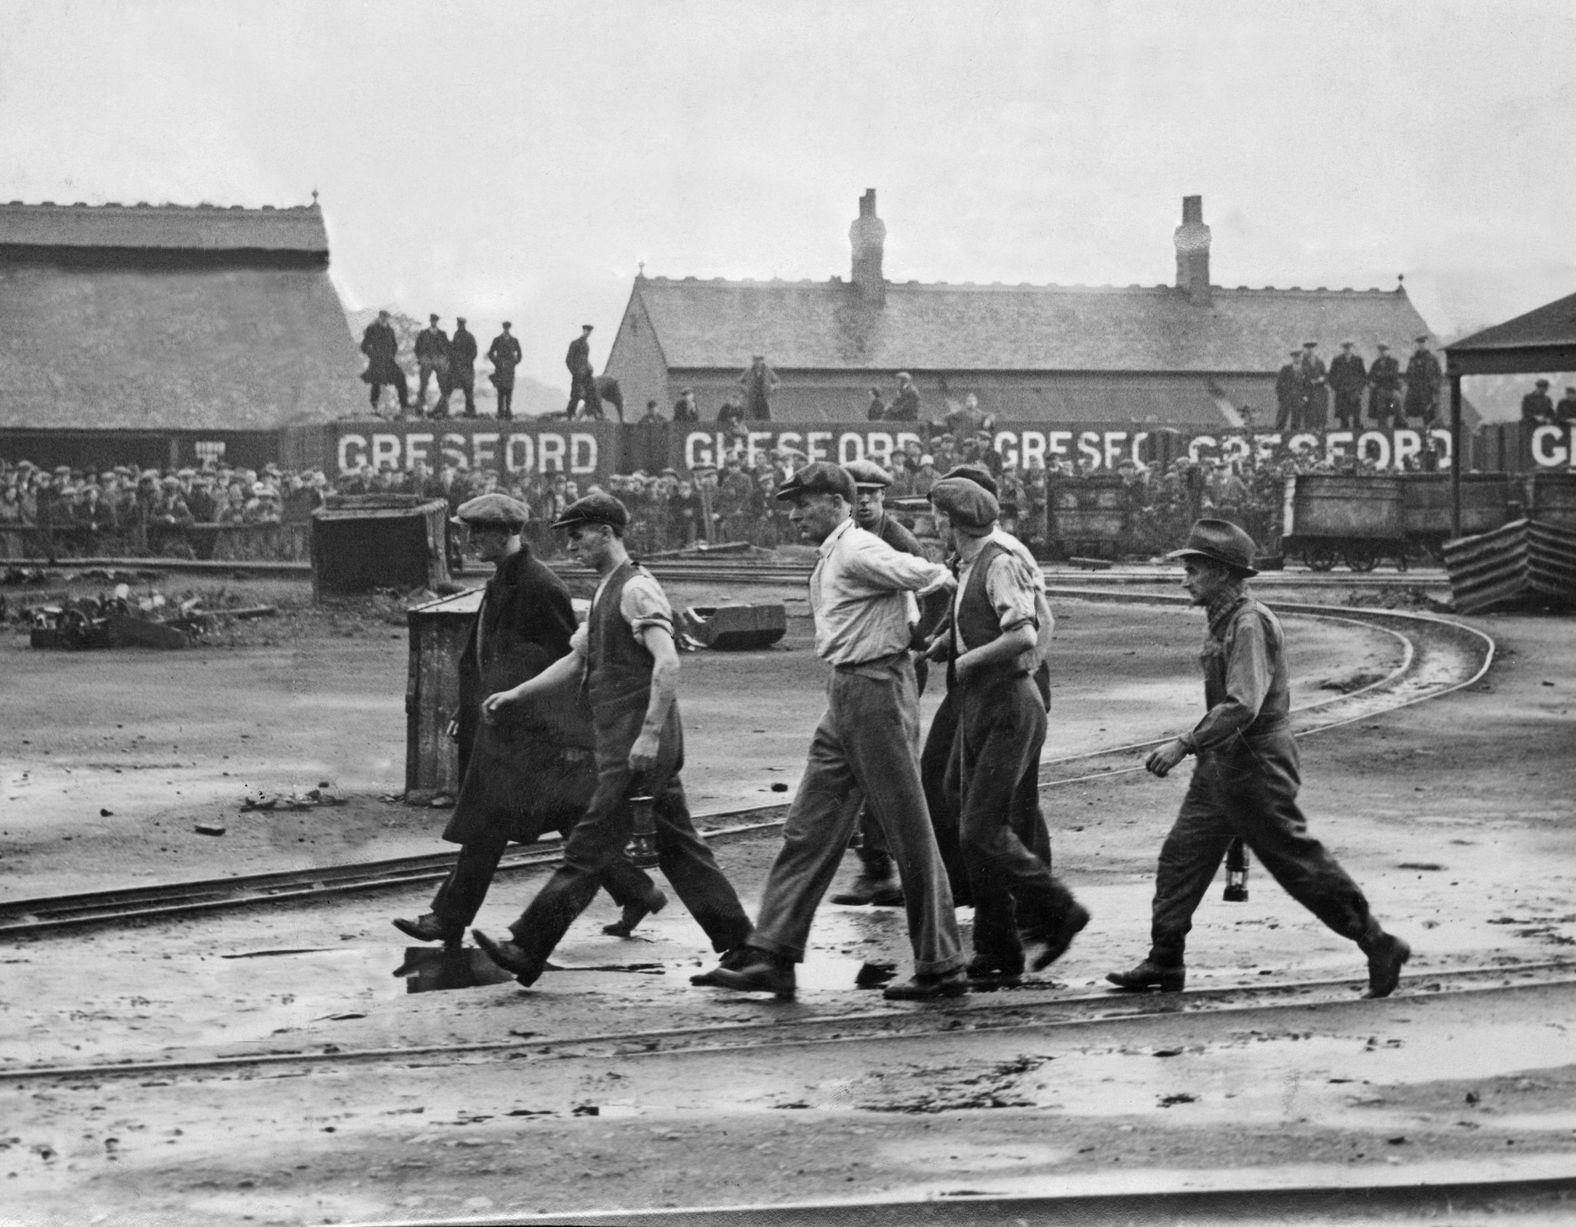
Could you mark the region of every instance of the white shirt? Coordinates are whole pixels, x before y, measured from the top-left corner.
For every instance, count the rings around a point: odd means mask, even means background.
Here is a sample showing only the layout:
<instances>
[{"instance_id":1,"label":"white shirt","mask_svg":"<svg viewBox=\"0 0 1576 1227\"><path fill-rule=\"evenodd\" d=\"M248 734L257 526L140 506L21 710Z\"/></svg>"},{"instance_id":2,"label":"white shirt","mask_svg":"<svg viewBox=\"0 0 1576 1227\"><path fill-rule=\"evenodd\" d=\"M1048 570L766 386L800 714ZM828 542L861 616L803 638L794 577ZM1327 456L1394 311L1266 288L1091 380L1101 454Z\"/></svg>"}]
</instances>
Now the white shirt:
<instances>
[{"instance_id":1,"label":"white shirt","mask_svg":"<svg viewBox=\"0 0 1576 1227\"><path fill-rule=\"evenodd\" d=\"M945 586L952 578L944 566L896 550L849 519L842 522L819 547L817 563L810 579L810 598L815 624L815 652L832 665L858 664L906 651L918 613L915 595L927 595Z\"/></svg>"}]
</instances>

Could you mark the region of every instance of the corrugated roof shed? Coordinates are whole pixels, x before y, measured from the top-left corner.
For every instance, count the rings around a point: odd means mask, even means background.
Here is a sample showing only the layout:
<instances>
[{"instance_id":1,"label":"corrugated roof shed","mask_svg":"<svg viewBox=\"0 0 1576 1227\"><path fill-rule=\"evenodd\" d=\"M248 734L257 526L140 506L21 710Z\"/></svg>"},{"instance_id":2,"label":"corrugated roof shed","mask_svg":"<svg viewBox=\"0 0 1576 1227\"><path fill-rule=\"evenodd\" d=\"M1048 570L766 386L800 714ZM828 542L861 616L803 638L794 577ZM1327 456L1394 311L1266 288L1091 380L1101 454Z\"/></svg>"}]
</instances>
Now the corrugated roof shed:
<instances>
[{"instance_id":1,"label":"corrugated roof shed","mask_svg":"<svg viewBox=\"0 0 1576 1227\"><path fill-rule=\"evenodd\" d=\"M0 205L0 246L129 249L214 252L227 251L263 251L328 254L328 244L321 211L317 205L293 208L150 205L63 206L14 202Z\"/></svg>"},{"instance_id":2,"label":"corrugated roof shed","mask_svg":"<svg viewBox=\"0 0 1576 1227\"><path fill-rule=\"evenodd\" d=\"M1347 337L1369 356L1379 340L1399 349L1428 328L1403 291L1214 288L1210 305L1198 305L1175 287L1086 287L887 283L884 306L869 305L851 283L637 278L636 287L671 370L741 369L753 353L765 353L775 369L1083 371L1245 373L1277 370L1289 348L1316 339L1330 356Z\"/></svg>"}]
</instances>

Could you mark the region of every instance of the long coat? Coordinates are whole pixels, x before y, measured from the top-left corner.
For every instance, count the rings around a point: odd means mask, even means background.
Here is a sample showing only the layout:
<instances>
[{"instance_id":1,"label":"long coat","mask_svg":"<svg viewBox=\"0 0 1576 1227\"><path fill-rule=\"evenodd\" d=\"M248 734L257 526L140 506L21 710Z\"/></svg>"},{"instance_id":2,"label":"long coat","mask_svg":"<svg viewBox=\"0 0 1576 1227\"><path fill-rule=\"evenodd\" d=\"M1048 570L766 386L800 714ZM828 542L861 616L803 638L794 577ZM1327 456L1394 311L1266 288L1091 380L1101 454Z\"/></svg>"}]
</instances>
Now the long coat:
<instances>
[{"instance_id":1,"label":"long coat","mask_svg":"<svg viewBox=\"0 0 1576 1227\"><path fill-rule=\"evenodd\" d=\"M490 582L477 620L460 661L459 745L463 784L443 839L461 844L501 830L516 842L531 843L546 829L567 830L583 811L595 782L590 751L593 742L589 708L577 693L559 693L549 700L513 708L489 726L480 720L480 704L487 696L535 676L567 652L576 621L568 592L562 581L524 547L505 561Z\"/></svg>"},{"instance_id":2,"label":"long coat","mask_svg":"<svg viewBox=\"0 0 1576 1227\"><path fill-rule=\"evenodd\" d=\"M522 350L519 340L511 334L501 333L492 340L487 356L494 366L492 381L496 387L511 389L515 386L515 368L522 360Z\"/></svg>"},{"instance_id":3,"label":"long coat","mask_svg":"<svg viewBox=\"0 0 1576 1227\"><path fill-rule=\"evenodd\" d=\"M398 372L397 361L398 340L393 328L374 319L364 331L360 348L370 362L362 378L367 382L386 383L395 382L395 376Z\"/></svg>"}]
</instances>

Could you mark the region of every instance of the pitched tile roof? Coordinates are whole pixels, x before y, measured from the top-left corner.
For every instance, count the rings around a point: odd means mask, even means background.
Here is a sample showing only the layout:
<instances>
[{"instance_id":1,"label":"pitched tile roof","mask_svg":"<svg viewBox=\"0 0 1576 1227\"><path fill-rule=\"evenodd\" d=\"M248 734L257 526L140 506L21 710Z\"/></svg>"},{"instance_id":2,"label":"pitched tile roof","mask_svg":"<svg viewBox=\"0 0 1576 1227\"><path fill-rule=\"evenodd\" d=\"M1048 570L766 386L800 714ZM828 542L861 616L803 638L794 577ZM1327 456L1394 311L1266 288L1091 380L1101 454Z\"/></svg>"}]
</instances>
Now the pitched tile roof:
<instances>
[{"instance_id":1,"label":"pitched tile roof","mask_svg":"<svg viewBox=\"0 0 1576 1227\"><path fill-rule=\"evenodd\" d=\"M1576 346L1576 293L1546 304L1522 315L1458 340L1447 347L1450 352L1457 352L1534 348L1545 346Z\"/></svg>"},{"instance_id":2,"label":"pitched tile roof","mask_svg":"<svg viewBox=\"0 0 1576 1227\"><path fill-rule=\"evenodd\" d=\"M357 380L363 365L326 267L196 269L90 268L44 261L0 262L0 427L271 429L290 424L328 421L365 404L366 386Z\"/></svg>"},{"instance_id":3,"label":"pitched tile roof","mask_svg":"<svg viewBox=\"0 0 1576 1227\"><path fill-rule=\"evenodd\" d=\"M235 250L302 252L327 255L328 244L321 211L316 204L304 207L247 209L243 207L109 204L101 206L11 203L0 205L0 246L139 249L213 252Z\"/></svg>"},{"instance_id":4,"label":"pitched tile roof","mask_svg":"<svg viewBox=\"0 0 1576 1227\"><path fill-rule=\"evenodd\" d=\"M638 276L635 285L671 370L742 369L758 351L777 369L1092 371L1222 373L1276 371L1290 348L1315 339L1329 355L1348 337L1368 356L1380 340L1398 349L1429 329L1403 291L1215 288L1210 306L1195 306L1184 293L1169 286L1111 287L887 283L884 307L867 306L852 283L675 279Z\"/></svg>"}]
</instances>

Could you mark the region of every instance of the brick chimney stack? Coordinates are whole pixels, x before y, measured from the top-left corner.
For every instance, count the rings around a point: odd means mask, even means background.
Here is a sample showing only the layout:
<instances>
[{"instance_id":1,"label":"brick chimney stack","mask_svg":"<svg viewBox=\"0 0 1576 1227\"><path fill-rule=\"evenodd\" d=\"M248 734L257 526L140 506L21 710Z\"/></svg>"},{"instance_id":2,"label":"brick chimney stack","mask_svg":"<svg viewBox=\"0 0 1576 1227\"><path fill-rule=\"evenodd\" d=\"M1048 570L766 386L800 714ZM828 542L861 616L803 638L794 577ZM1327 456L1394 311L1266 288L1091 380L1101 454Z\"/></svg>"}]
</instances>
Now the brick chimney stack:
<instances>
[{"instance_id":1,"label":"brick chimney stack","mask_svg":"<svg viewBox=\"0 0 1576 1227\"><path fill-rule=\"evenodd\" d=\"M849 233L852 249L852 280L864 301L875 306L884 305L885 289L882 266L886 226L876 214L876 189L870 188L860 198L859 215L851 224Z\"/></svg>"},{"instance_id":2,"label":"brick chimney stack","mask_svg":"<svg viewBox=\"0 0 1576 1227\"><path fill-rule=\"evenodd\" d=\"M1187 293L1192 302L1201 306L1208 306L1211 301L1209 254L1211 242L1211 230L1202 220L1202 196L1183 197L1183 222L1174 232L1176 252L1176 288Z\"/></svg>"}]
</instances>

